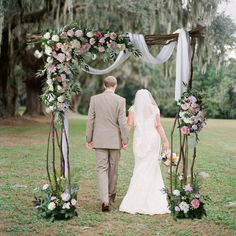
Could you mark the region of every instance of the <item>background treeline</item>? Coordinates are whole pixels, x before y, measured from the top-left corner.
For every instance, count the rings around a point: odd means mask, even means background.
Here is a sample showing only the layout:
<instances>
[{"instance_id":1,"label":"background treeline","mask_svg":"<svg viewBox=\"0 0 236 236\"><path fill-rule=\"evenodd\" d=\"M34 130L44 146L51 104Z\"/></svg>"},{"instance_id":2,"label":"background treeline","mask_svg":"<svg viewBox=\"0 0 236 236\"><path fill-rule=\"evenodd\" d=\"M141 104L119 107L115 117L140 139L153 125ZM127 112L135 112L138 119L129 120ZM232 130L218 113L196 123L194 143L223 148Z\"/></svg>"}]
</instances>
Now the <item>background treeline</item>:
<instances>
[{"instance_id":1,"label":"background treeline","mask_svg":"<svg viewBox=\"0 0 236 236\"><path fill-rule=\"evenodd\" d=\"M44 58L35 57L35 49L40 51L39 44L27 44L26 39L27 33L40 34L48 29L58 29L72 22L77 22L81 28L100 29L109 29L116 32L129 32L145 34L163 34L170 33L181 27L191 29L200 25L205 27L204 37L197 40L196 54L194 61L194 67L193 88L204 92L208 117L232 119L236 117L236 60L228 58L229 53L235 49L236 37L235 39L236 26L234 22L223 14L217 13L218 5L225 1L217 0L181 1L169 0L148 0L144 1L122 0L40 0L0 0L0 40L1 44L0 59L0 116L18 116L20 106L25 106L24 115L44 115L44 109L39 98L46 78L36 78L35 74L44 64ZM174 116L177 108L174 99L175 71L175 54L165 65L151 66L143 63L135 58L131 58L113 73L118 79L119 84L117 93L127 98L127 107L131 106L136 90L142 88L146 88L150 90L158 102L163 116ZM80 72L78 79L81 85L81 94L73 99L72 110L83 114L87 113L90 96L102 91L102 81L105 76L95 76ZM109 66L101 62L93 62L92 66L100 68ZM153 45L151 50L155 56L161 48Z\"/></svg>"}]
</instances>

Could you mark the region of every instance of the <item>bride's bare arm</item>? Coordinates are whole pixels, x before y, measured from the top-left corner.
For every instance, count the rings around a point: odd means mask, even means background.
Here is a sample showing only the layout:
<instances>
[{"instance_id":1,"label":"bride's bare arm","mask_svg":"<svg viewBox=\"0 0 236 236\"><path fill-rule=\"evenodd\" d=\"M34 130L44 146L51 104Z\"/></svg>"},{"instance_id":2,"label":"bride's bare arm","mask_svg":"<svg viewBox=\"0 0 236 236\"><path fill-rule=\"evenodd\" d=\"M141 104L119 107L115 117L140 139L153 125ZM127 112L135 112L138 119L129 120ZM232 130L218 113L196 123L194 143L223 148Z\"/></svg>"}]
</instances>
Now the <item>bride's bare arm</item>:
<instances>
[{"instance_id":1,"label":"bride's bare arm","mask_svg":"<svg viewBox=\"0 0 236 236\"><path fill-rule=\"evenodd\" d=\"M129 110L128 117L128 123L127 121L128 125L128 129L129 131L133 128L134 124L134 113L130 111Z\"/></svg>"},{"instance_id":2,"label":"bride's bare arm","mask_svg":"<svg viewBox=\"0 0 236 236\"><path fill-rule=\"evenodd\" d=\"M158 113L156 120L156 128L161 138L162 142L162 147L163 151L168 151L169 149L169 143L164 130L161 123L160 116Z\"/></svg>"}]
</instances>

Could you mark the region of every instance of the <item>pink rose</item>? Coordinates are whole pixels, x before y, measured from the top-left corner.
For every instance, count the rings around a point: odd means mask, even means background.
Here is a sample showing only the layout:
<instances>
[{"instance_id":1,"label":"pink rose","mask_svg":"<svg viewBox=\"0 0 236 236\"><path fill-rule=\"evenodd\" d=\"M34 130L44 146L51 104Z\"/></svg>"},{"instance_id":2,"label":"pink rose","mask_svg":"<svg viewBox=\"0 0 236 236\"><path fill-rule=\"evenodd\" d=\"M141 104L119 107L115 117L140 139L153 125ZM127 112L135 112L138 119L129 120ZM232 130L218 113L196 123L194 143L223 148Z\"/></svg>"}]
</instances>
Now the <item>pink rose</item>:
<instances>
[{"instance_id":1,"label":"pink rose","mask_svg":"<svg viewBox=\"0 0 236 236\"><path fill-rule=\"evenodd\" d=\"M113 33L109 33L111 34L109 35L112 40L115 40L117 36L116 33L112 32Z\"/></svg>"},{"instance_id":2,"label":"pink rose","mask_svg":"<svg viewBox=\"0 0 236 236\"><path fill-rule=\"evenodd\" d=\"M100 32L95 32L95 36L98 38L101 38L102 37L102 33Z\"/></svg>"},{"instance_id":3,"label":"pink rose","mask_svg":"<svg viewBox=\"0 0 236 236\"><path fill-rule=\"evenodd\" d=\"M53 65L49 67L48 70L52 73L56 72L56 66Z\"/></svg>"},{"instance_id":4,"label":"pink rose","mask_svg":"<svg viewBox=\"0 0 236 236\"><path fill-rule=\"evenodd\" d=\"M188 100L192 103L196 103L197 101L196 97L192 96L188 97Z\"/></svg>"},{"instance_id":5,"label":"pink rose","mask_svg":"<svg viewBox=\"0 0 236 236\"><path fill-rule=\"evenodd\" d=\"M55 48L57 52L62 46L62 43L56 43Z\"/></svg>"},{"instance_id":6,"label":"pink rose","mask_svg":"<svg viewBox=\"0 0 236 236\"><path fill-rule=\"evenodd\" d=\"M88 51L91 47L92 46L88 43L87 43L83 45L82 48L83 50Z\"/></svg>"},{"instance_id":7,"label":"pink rose","mask_svg":"<svg viewBox=\"0 0 236 236\"><path fill-rule=\"evenodd\" d=\"M198 128L198 126L194 124L193 126L192 124L192 129L195 130L199 129Z\"/></svg>"},{"instance_id":8,"label":"pink rose","mask_svg":"<svg viewBox=\"0 0 236 236\"><path fill-rule=\"evenodd\" d=\"M96 40L93 38L92 37L89 41L89 42L91 45L95 44Z\"/></svg>"},{"instance_id":9,"label":"pink rose","mask_svg":"<svg viewBox=\"0 0 236 236\"><path fill-rule=\"evenodd\" d=\"M70 194L65 192L64 191L61 195L61 199L64 201L69 201L70 199Z\"/></svg>"},{"instance_id":10,"label":"pink rose","mask_svg":"<svg viewBox=\"0 0 236 236\"><path fill-rule=\"evenodd\" d=\"M60 62L64 62L66 58L65 54L63 53L59 53L57 56L57 60Z\"/></svg>"},{"instance_id":11,"label":"pink rose","mask_svg":"<svg viewBox=\"0 0 236 236\"><path fill-rule=\"evenodd\" d=\"M192 207L195 209L197 209L199 207L200 203L198 199L194 198L191 202Z\"/></svg>"},{"instance_id":12,"label":"pink rose","mask_svg":"<svg viewBox=\"0 0 236 236\"><path fill-rule=\"evenodd\" d=\"M63 79L59 76L58 75L55 79L59 82L63 81L61 80Z\"/></svg>"},{"instance_id":13,"label":"pink rose","mask_svg":"<svg viewBox=\"0 0 236 236\"><path fill-rule=\"evenodd\" d=\"M186 126L184 126L181 128L181 132L186 135L190 133L190 129Z\"/></svg>"},{"instance_id":14,"label":"pink rose","mask_svg":"<svg viewBox=\"0 0 236 236\"><path fill-rule=\"evenodd\" d=\"M184 191L187 192L191 192L193 190L190 184L188 184L184 186Z\"/></svg>"},{"instance_id":15,"label":"pink rose","mask_svg":"<svg viewBox=\"0 0 236 236\"><path fill-rule=\"evenodd\" d=\"M105 50L105 48L103 47L99 47L98 50L100 52L104 52Z\"/></svg>"},{"instance_id":16,"label":"pink rose","mask_svg":"<svg viewBox=\"0 0 236 236\"><path fill-rule=\"evenodd\" d=\"M190 106L190 104L186 102L187 103L181 104L181 108L184 110L187 110Z\"/></svg>"},{"instance_id":17,"label":"pink rose","mask_svg":"<svg viewBox=\"0 0 236 236\"><path fill-rule=\"evenodd\" d=\"M67 33L66 32L62 32L61 35L62 38L67 38Z\"/></svg>"}]
</instances>

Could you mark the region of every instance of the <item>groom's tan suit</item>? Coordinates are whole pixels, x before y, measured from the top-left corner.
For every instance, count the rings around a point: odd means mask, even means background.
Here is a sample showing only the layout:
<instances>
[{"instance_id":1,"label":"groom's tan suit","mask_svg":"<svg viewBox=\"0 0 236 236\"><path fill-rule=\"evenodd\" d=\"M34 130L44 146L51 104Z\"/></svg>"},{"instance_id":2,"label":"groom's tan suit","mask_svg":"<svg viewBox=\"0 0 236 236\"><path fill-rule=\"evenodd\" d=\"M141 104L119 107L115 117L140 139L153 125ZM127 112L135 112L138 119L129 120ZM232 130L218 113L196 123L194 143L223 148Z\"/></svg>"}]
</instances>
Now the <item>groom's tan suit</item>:
<instances>
[{"instance_id":1,"label":"groom's tan suit","mask_svg":"<svg viewBox=\"0 0 236 236\"><path fill-rule=\"evenodd\" d=\"M96 151L97 176L98 180L100 196L102 203L107 204L109 203L109 197L111 202L115 198L116 192L118 164L120 157L120 151L122 144L128 144L128 132L125 111L125 99L119 96L108 90L98 95L92 96L90 101L90 105L88 115L87 127L86 132L86 139L88 143L93 142L93 147Z\"/></svg>"}]
</instances>

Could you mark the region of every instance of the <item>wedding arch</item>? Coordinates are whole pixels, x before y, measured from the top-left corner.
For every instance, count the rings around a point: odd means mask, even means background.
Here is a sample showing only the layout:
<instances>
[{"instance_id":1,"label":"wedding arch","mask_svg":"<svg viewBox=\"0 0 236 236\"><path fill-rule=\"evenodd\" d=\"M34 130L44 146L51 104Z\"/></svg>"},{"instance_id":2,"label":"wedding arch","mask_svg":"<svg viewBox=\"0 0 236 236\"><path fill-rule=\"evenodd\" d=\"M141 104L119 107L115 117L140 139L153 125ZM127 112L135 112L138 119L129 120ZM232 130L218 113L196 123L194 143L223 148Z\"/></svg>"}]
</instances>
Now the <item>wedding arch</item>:
<instances>
[{"instance_id":1,"label":"wedding arch","mask_svg":"<svg viewBox=\"0 0 236 236\"><path fill-rule=\"evenodd\" d=\"M67 215L66 218L73 216L70 210L75 208L71 201L75 200L76 196L72 199L73 192L70 181L69 140L69 133L67 112L70 106L72 95L79 92L79 86L75 78L80 69L88 73L98 75L109 73L120 65L132 55L136 56L143 61L152 64L161 64L167 62L177 46L176 61L175 99L178 103L179 109L175 119L171 134L171 150L169 155L170 161L170 187L169 192L172 196L173 190L177 188L177 176L181 176L181 183L186 186L188 182L188 137L190 133L194 133L197 139L197 134L203 126L205 120L204 116L201 98L198 94L191 92L192 84L192 77L193 69L192 64L195 50L196 38L202 36L203 28L197 28L188 32L184 28L176 30L173 34L163 35L146 35L127 33L129 34L117 34L111 31L98 31L85 29L81 29L76 25L65 26L60 32L48 31L42 36L30 36L31 43L40 40L43 51L47 57L44 69L38 73L38 76L46 75L47 79L43 91L42 99L46 107L46 111L51 114L51 124L48 139L48 143L46 159L46 166L49 183L43 190L50 189L50 194L63 200L61 206L62 210L61 214ZM179 142L180 146L178 163L173 174L173 144L174 142L173 137L176 126L178 123L179 133ZM96 60L101 57L105 62L113 61L113 64L104 69L97 69L90 66L87 61ZM159 54L155 57L149 52L148 45L163 45ZM191 168L191 184L193 183L194 173L194 166L196 155L196 146L194 146L193 157ZM59 171L56 164L56 150L59 151L60 160ZM49 215L52 210L57 209L55 204L49 202L52 206L48 213ZM178 168L181 161L183 168L181 174L178 174ZM61 184L63 178L67 184L64 189ZM65 194L69 196L66 202L62 199ZM50 156L52 160L52 166L49 162Z\"/></svg>"}]
</instances>

